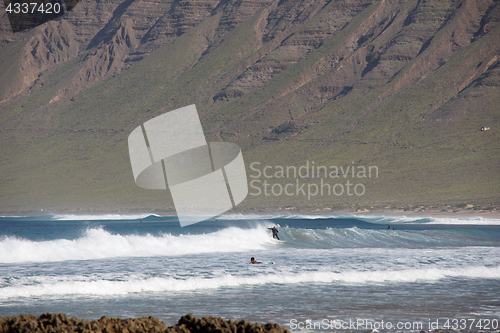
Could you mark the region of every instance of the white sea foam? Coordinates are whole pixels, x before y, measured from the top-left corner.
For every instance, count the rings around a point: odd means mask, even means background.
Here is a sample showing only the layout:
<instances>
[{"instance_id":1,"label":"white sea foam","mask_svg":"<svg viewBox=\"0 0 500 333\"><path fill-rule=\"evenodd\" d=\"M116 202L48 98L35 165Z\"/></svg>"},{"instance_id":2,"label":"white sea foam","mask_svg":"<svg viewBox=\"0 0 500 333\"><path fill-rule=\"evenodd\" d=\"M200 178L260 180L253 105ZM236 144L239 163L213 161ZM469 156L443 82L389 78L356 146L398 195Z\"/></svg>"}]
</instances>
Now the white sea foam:
<instances>
[{"instance_id":1,"label":"white sea foam","mask_svg":"<svg viewBox=\"0 0 500 333\"><path fill-rule=\"evenodd\" d=\"M318 219L333 218L338 216L334 214L317 215L311 214L304 214L290 213L286 211L277 212L259 213L235 213L225 214L221 215L218 219L231 220L265 220L272 219L270 220L279 219Z\"/></svg>"},{"instance_id":2,"label":"white sea foam","mask_svg":"<svg viewBox=\"0 0 500 333\"><path fill-rule=\"evenodd\" d=\"M479 217L470 217L468 218L432 218L430 222L428 223L433 224L450 224L459 225L463 224L470 225L500 225L500 219L487 218Z\"/></svg>"},{"instance_id":3,"label":"white sea foam","mask_svg":"<svg viewBox=\"0 0 500 333\"><path fill-rule=\"evenodd\" d=\"M218 217L217 218L217 219L224 220L266 220L270 219L283 218L288 215L284 214L274 213L264 213L260 214L242 213L231 213L229 214L224 214Z\"/></svg>"},{"instance_id":4,"label":"white sea foam","mask_svg":"<svg viewBox=\"0 0 500 333\"><path fill-rule=\"evenodd\" d=\"M33 262L49 262L69 260L88 260L118 257L176 256L202 253L223 252L235 252L264 249L266 245L274 243L264 228L249 229L244 232L237 228L231 227L215 232L206 234L173 236L168 233L160 236L146 235L122 235L112 234L100 228L96 229L87 229L82 237L74 240L60 239L48 241L33 241L11 237L6 237L0 240L0 263Z\"/></svg>"},{"instance_id":5,"label":"white sea foam","mask_svg":"<svg viewBox=\"0 0 500 333\"><path fill-rule=\"evenodd\" d=\"M371 215L362 215L348 214L336 217L355 218L374 223L418 223L433 224L456 225L500 225L500 219L494 218L486 218L478 216L462 217L433 217L428 215L414 216L409 216Z\"/></svg>"},{"instance_id":6,"label":"white sea foam","mask_svg":"<svg viewBox=\"0 0 500 333\"><path fill-rule=\"evenodd\" d=\"M458 225L462 224L477 225L500 225L500 219L496 218L486 218L478 216L462 217L434 217L423 213L417 216L394 215L372 214L344 213L332 213L319 215L313 214L308 214L280 212L273 212L275 213L257 214L249 214L245 213L231 214L224 215L219 218L229 220L256 220L279 219L335 219L341 218L358 219L373 223L378 223L382 224L387 223L417 223L440 224Z\"/></svg>"},{"instance_id":7,"label":"white sea foam","mask_svg":"<svg viewBox=\"0 0 500 333\"><path fill-rule=\"evenodd\" d=\"M56 220L75 221L101 220L132 220L143 219L149 216L158 216L160 215L145 213L140 214L99 214L95 215L91 214L81 214L83 215L75 214L57 214L52 217Z\"/></svg>"},{"instance_id":8,"label":"white sea foam","mask_svg":"<svg viewBox=\"0 0 500 333\"><path fill-rule=\"evenodd\" d=\"M206 290L232 287L253 286L269 284L288 285L306 283L353 284L393 283L430 282L452 278L463 278L500 279L500 267L469 267L462 268L439 268L372 271L349 271L341 272L323 271L290 273L292 272L260 273L249 276L237 276L226 274L210 278L200 277L177 278L169 277L144 277L134 276L127 279L97 279L93 277L84 278L80 276L72 278L36 276L23 279L22 283L3 288L0 299L19 297L57 296L68 295L95 295L100 296L121 295L133 293Z\"/></svg>"},{"instance_id":9,"label":"white sea foam","mask_svg":"<svg viewBox=\"0 0 500 333\"><path fill-rule=\"evenodd\" d=\"M297 215L293 217L306 219L329 218L347 218L358 219L373 223L378 223L382 224L389 223L415 223L436 224L459 225L500 225L500 219L496 218L486 218L478 216L460 217L434 217L423 213L417 216L393 215L365 214L353 214L336 214L317 216L301 215Z\"/></svg>"}]
</instances>

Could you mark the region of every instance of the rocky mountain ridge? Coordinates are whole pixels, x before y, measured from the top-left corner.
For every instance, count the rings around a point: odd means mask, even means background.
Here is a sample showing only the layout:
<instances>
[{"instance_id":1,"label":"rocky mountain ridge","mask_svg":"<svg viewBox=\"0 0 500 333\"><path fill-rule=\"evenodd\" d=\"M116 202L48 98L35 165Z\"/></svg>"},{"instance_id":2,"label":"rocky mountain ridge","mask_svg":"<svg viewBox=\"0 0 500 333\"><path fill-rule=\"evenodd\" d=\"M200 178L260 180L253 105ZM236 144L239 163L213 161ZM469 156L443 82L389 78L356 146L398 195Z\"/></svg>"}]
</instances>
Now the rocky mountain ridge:
<instances>
[{"instance_id":1,"label":"rocky mountain ridge","mask_svg":"<svg viewBox=\"0 0 500 333\"><path fill-rule=\"evenodd\" d=\"M219 1L111 1L82 1L68 14L31 30L15 34L9 31L5 13L0 16L0 136L3 143L4 171L10 175L2 180L2 201L9 210L38 206L114 209L116 204L134 209L160 209L166 207L152 194L140 193L141 200L127 194L134 189L127 160L126 137L129 131L155 115L189 104L197 104L207 138L235 142L243 148L248 160L265 160L267 164L301 163L314 160L329 164L350 161L379 164L385 171L385 179L368 180L372 195L357 199L354 204L437 201L497 201L498 175L497 151L500 54L500 3L493 0L439 1L435 0L283 1ZM331 199L325 197L313 204L300 198L287 198L295 207L329 207ZM283 198L261 201L251 198L248 207L283 207ZM65 180L67 196L59 195L61 177ZM480 126L489 126L492 130L479 136ZM92 198L96 191L103 194L98 204ZM351 205L354 198L338 198ZM121 176L109 176L110 169ZM29 181L41 178L43 182Z\"/></svg>"}]
</instances>

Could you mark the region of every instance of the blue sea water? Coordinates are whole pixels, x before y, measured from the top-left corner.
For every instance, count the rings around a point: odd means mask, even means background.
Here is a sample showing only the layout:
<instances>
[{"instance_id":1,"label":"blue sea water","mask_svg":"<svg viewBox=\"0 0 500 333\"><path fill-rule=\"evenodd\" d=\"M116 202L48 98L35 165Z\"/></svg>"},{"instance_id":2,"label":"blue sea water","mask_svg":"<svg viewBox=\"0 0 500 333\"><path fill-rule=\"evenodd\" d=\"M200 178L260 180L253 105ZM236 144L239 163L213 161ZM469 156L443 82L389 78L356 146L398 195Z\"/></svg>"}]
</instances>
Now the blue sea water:
<instances>
[{"instance_id":1,"label":"blue sea water","mask_svg":"<svg viewBox=\"0 0 500 333\"><path fill-rule=\"evenodd\" d=\"M261 322L277 322L294 330L311 331L373 330L395 332L397 325L407 331L419 331L437 327L476 330L498 330L500 317L500 220L479 218L449 219L444 218L335 215L330 216L233 214L181 228L176 218L151 215L104 215L100 216L54 215L23 217L0 217L0 317L24 313L63 313L82 318L97 319L104 315L121 318L155 316L170 325L174 325L183 314L192 313L197 316L217 316ZM278 226L280 241L273 239L269 227ZM263 264L249 265L250 257L254 257Z\"/></svg>"}]
</instances>

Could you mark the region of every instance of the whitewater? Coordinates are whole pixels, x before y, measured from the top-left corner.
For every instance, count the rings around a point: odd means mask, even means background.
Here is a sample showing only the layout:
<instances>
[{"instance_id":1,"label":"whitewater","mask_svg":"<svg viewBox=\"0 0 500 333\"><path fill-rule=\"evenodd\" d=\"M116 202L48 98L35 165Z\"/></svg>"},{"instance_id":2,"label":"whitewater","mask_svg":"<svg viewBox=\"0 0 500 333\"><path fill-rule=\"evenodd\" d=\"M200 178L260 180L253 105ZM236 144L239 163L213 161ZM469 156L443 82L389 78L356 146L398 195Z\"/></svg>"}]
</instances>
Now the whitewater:
<instances>
[{"instance_id":1,"label":"whitewater","mask_svg":"<svg viewBox=\"0 0 500 333\"><path fill-rule=\"evenodd\" d=\"M278 214L231 214L182 228L174 217L143 214L127 215L52 215L25 217L0 217L0 316L50 312L67 313L81 318L96 319L103 315L126 318L153 315L170 324L174 324L182 314L192 313L198 316L212 315L235 319L244 318L264 323L270 321L290 327L291 323L327 320L345 321L360 318L373 321L430 321L467 318L498 320L500 313L500 220L479 218L451 218L333 215L329 216ZM277 226L281 242L271 237L270 226ZM250 257L255 257L261 264L249 265Z\"/></svg>"}]
</instances>

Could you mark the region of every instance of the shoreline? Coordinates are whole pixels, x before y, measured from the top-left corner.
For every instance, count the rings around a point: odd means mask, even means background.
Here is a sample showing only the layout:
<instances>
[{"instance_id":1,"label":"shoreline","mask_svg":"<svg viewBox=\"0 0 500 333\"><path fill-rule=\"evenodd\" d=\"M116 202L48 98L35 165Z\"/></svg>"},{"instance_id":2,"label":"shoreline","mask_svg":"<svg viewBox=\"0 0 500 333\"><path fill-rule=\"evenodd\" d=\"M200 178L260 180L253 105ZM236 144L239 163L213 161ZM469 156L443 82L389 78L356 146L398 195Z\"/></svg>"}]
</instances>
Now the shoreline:
<instances>
[{"instance_id":1,"label":"shoreline","mask_svg":"<svg viewBox=\"0 0 500 333\"><path fill-rule=\"evenodd\" d=\"M381 209L346 211L331 212L330 214L342 214L365 215L396 216L416 217L449 218L470 218L479 217L491 219L500 219L500 211L496 210L491 211L483 210L464 209L458 208L450 209L439 208L435 209L430 209L426 210L416 209L409 210L399 209ZM310 214L315 214L319 211L314 211ZM319 214L325 214L326 210Z\"/></svg>"},{"instance_id":2,"label":"shoreline","mask_svg":"<svg viewBox=\"0 0 500 333\"><path fill-rule=\"evenodd\" d=\"M283 215L301 215L324 216L340 216L344 215L363 216L369 215L369 216L406 217L435 218L473 218L500 219L500 211L496 209L492 210L480 210L449 207L442 207L440 208L423 209L419 208L409 210L405 209L385 208L345 210L318 209L314 210L276 209L226 212L221 216L234 214L249 215L266 215L270 214ZM127 212L121 211L95 211L82 213L81 211L76 212L72 211L59 212L47 211L28 211L24 212L12 212L0 213L0 217L30 217L52 215L97 216L115 215L120 216L144 215L144 218L151 215L166 216L176 216L176 212L168 211L161 212L155 211L131 211Z\"/></svg>"}]
</instances>

